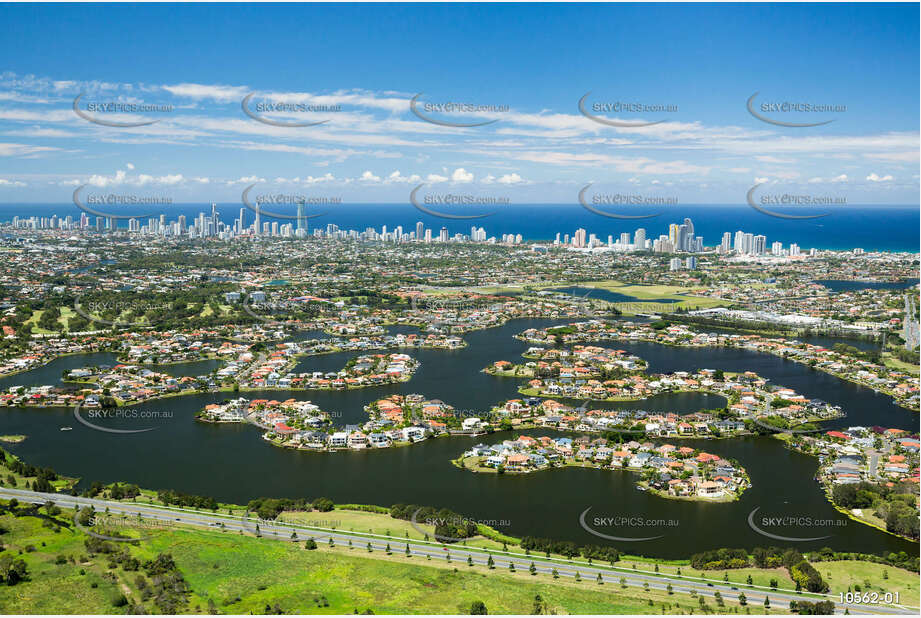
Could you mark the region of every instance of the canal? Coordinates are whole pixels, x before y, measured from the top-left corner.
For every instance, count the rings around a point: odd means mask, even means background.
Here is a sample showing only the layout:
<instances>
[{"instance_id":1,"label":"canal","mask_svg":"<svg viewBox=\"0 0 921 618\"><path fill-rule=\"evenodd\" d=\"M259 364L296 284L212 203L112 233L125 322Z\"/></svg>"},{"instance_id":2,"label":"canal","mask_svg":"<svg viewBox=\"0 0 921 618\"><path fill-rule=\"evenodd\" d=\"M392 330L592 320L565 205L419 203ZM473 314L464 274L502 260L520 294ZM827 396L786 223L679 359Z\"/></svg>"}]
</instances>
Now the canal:
<instances>
[{"instance_id":1,"label":"canal","mask_svg":"<svg viewBox=\"0 0 921 618\"><path fill-rule=\"evenodd\" d=\"M223 401L228 394L214 393L169 398L126 407L136 417L103 421L112 428L152 428L144 433L118 435L95 431L74 421L72 409L0 408L0 433L28 435L23 443L3 446L26 460L82 479L82 483L124 481L154 489L169 488L242 504L257 496L328 497L337 502L389 505L400 502L447 507L473 518L503 523L495 527L512 534L549 537L585 543L612 544L630 553L676 557L714 547L747 547L784 544L757 534L747 523L753 509L762 517L807 517L838 522L818 529L770 529L774 533L797 538L827 536L823 540L794 543L803 550L826 546L851 552L917 551L918 545L842 517L827 501L814 477L818 460L786 449L780 441L767 437L712 441L681 440L685 444L737 460L747 469L753 485L736 503L705 503L664 499L636 489L633 472L568 468L517 476L467 473L449 462L477 442L491 443L519 435L506 432L478 438L458 437L432 439L409 447L359 452L313 453L275 448L264 442L255 426L199 424L192 419L205 404ZM391 393L418 393L445 401L459 410L482 411L517 394L518 380L488 376L480 370L498 359L517 361L529 345L512 337L526 328L539 328L566 321L516 320L501 327L463 335L469 346L459 350L411 350L422 366L408 383L340 392L264 391L247 393L247 397L308 399L337 416L336 423L361 422L364 404ZM600 342L647 359L651 373L704 368L755 372L804 395L842 406L849 415L826 426L877 425L917 430L918 415L893 404L891 398L788 360L750 351L727 348L677 348L648 343ZM93 354L61 358L44 367L0 380L0 386L59 383L63 370L93 364L115 364L111 354ZM640 402L603 404L605 406L686 413L722 405L722 398L697 392L662 395ZM352 352L303 358L297 371L331 371L341 369ZM626 538L658 537L647 541L608 541L591 534L578 521L587 508L587 523L599 533ZM595 519L621 518L618 526L591 526ZM528 430L530 435L559 435L545 430Z\"/></svg>"}]
</instances>

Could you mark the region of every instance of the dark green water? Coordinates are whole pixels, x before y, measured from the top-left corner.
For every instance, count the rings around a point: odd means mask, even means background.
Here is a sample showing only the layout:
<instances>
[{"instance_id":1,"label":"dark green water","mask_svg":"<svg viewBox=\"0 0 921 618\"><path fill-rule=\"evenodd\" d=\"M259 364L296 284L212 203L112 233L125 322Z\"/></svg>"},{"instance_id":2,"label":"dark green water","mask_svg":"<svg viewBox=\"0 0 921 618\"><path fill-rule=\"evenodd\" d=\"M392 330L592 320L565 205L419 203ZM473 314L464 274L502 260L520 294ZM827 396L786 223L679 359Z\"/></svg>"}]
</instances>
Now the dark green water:
<instances>
[{"instance_id":1,"label":"dark green water","mask_svg":"<svg viewBox=\"0 0 921 618\"><path fill-rule=\"evenodd\" d=\"M724 546L751 547L779 543L751 531L746 520L755 507L759 517L785 515L845 521L826 501L814 478L817 460L785 449L780 442L769 438L717 441L681 441L740 461L749 472L753 485L738 502L719 504L665 500L635 489L632 473L568 468L521 476L477 475L454 468L449 461L477 442L496 442L518 434L499 434L478 438L439 438L410 447L363 452L311 453L279 449L265 444L255 426L199 424L191 419L205 404L220 401L227 395L209 394L166 399L129 408L173 413L171 418L96 421L109 427L156 430L125 436L97 432L75 422L71 409L0 409L0 433L27 434L26 442L5 447L30 461L88 481L131 481L150 488L171 488L240 503L257 496L327 496L336 501L388 505L399 502L446 506L476 519L508 522L499 528L520 535L546 536L585 543L612 544L631 552L675 557L709 548ZM469 347L454 351L419 350L409 352L423 363L410 383L342 392L261 391L247 396L309 399L328 410L341 413L340 423L364 420L362 405L385 394L417 392L444 400L460 410L482 410L516 394L518 380L491 378L479 370L498 359L516 360L529 345L511 337L523 329L553 324L551 320L518 320L499 328L465 334ZM673 348L653 344L616 344L649 361L652 373L696 369L751 370L809 396L842 405L850 416L828 424L836 427L873 424L917 430L917 415L892 404L890 398L783 359L742 350ZM825 546L854 551L917 551L918 546L849 520L842 527L768 529L773 533L794 537L832 536L821 541L795 543L803 549ZM722 404L720 398L702 394L671 394L641 402L609 406L685 413ZM623 537L664 536L645 542L609 542L592 535L579 526L579 515L590 506L589 523L596 517L641 517L645 520L671 520L675 525L594 526L599 533ZM47 376L57 381L63 368L108 361L93 356L64 358L44 368L9 378L11 384L48 383ZM298 370L338 370L351 353L305 358ZM528 431L531 435L554 434L544 431Z\"/></svg>"}]
</instances>

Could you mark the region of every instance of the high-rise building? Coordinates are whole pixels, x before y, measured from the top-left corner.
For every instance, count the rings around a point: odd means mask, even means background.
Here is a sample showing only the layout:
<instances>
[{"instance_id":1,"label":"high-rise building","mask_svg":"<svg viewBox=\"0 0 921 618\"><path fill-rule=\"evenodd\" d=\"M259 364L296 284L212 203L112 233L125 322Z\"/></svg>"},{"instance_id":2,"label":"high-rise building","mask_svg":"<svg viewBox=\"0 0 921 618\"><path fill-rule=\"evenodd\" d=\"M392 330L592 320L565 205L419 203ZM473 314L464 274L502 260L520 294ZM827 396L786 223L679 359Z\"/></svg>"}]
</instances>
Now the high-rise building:
<instances>
[{"instance_id":1,"label":"high-rise building","mask_svg":"<svg viewBox=\"0 0 921 618\"><path fill-rule=\"evenodd\" d=\"M418 221L416 224L415 229L416 240L420 242L423 238L424 230L424 225L422 221Z\"/></svg>"},{"instance_id":2,"label":"high-rise building","mask_svg":"<svg viewBox=\"0 0 921 618\"><path fill-rule=\"evenodd\" d=\"M633 244L636 251L641 251L645 250L646 236L646 231L644 228L640 228L635 231L634 236Z\"/></svg>"},{"instance_id":3,"label":"high-rise building","mask_svg":"<svg viewBox=\"0 0 921 618\"><path fill-rule=\"evenodd\" d=\"M744 241L745 233L740 230L735 233L733 246L733 250L737 253L741 254L745 252L744 247Z\"/></svg>"},{"instance_id":4,"label":"high-rise building","mask_svg":"<svg viewBox=\"0 0 921 618\"><path fill-rule=\"evenodd\" d=\"M669 266L671 271L676 271L681 269L681 265L682 263L680 257L675 257L670 260Z\"/></svg>"},{"instance_id":5,"label":"high-rise building","mask_svg":"<svg viewBox=\"0 0 921 618\"><path fill-rule=\"evenodd\" d=\"M675 251L689 251L689 231L687 225L682 224L677 227L677 235L676 240L674 243Z\"/></svg>"},{"instance_id":6,"label":"high-rise building","mask_svg":"<svg viewBox=\"0 0 921 618\"><path fill-rule=\"evenodd\" d=\"M742 233L742 243L741 252L745 254L749 254L752 252L753 242L753 234L749 233Z\"/></svg>"}]
</instances>

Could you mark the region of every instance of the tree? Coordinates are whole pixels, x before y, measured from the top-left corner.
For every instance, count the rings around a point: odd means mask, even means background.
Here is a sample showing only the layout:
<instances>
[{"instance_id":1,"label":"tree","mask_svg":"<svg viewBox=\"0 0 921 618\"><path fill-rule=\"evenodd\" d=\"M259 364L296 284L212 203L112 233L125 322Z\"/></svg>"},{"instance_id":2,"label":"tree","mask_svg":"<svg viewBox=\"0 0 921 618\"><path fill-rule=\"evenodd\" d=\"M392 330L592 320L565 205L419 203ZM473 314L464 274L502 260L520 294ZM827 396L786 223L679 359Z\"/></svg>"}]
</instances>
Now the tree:
<instances>
[{"instance_id":1,"label":"tree","mask_svg":"<svg viewBox=\"0 0 921 618\"><path fill-rule=\"evenodd\" d=\"M489 569L494 569L495 565L494 560L491 554L490 554L487 561L487 565Z\"/></svg>"},{"instance_id":2,"label":"tree","mask_svg":"<svg viewBox=\"0 0 921 618\"><path fill-rule=\"evenodd\" d=\"M28 574L27 565L23 559L15 559L7 553L0 557L0 583L5 583L10 586L15 585L26 578Z\"/></svg>"},{"instance_id":3,"label":"tree","mask_svg":"<svg viewBox=\"0 0 921 618\"><path fill-rule=\"evenodd\" d=\"M484 602L479 600L473 602L470 609L470 615L487 615L488 611L486 607Z\"/></svg>"},{"instance_id":4,"label":"tree","mask_svg":"<svg viewBox=\"0 0 921 618\"><path fill-rule=\"evenodd\" d=\"M536 594L534 598L534 603L532 611L532 615L539 615L544 613L544 607L542 598L540 594Z\"/></svg>"},{"instance_id":5,"label":"tree","mask_svg":"<svg viewBox=\"0 0 921 618\"><path fill-rule=\"evenodd\" d=\"M738 597L738 598L740 605L745 606L747 605L747 601L746 597L744 593L740 593Z\"/></svg>"}]
</instances>

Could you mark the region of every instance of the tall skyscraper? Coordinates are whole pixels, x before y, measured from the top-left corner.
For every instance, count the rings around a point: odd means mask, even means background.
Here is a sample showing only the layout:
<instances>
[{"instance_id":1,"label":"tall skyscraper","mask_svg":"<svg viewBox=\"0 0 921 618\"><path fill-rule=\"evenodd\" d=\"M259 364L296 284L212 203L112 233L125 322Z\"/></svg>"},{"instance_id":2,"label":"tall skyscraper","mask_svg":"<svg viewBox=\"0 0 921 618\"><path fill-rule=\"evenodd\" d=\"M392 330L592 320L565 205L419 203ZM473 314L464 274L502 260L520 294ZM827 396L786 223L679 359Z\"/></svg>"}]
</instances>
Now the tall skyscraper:
<instances>
[{"instance_id":1,"label":"tall skyscraper","mask_svg":"<svg viewBox=\"0 0 921 618\"><path fill-rule=\"evenodd\" d=\"M634 236L633 244L635 250L639 251L643 251L645 249L646 235L646 231L644 228L640 228L635 231Z\"/></svg>"},{"instance_id":2,"label":"tall skyscraper","mask_svg":"<svg viewBox=\"0 0 921 618\"><path fill-rule=\"evenodd\" d=\"M690 218L684 218L684 224L687 228L689 238L695 238L695 232L693 223Z\"/></svg>"}]
</instances>

